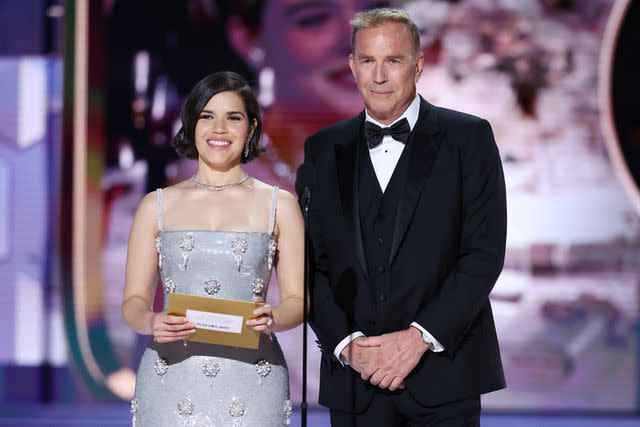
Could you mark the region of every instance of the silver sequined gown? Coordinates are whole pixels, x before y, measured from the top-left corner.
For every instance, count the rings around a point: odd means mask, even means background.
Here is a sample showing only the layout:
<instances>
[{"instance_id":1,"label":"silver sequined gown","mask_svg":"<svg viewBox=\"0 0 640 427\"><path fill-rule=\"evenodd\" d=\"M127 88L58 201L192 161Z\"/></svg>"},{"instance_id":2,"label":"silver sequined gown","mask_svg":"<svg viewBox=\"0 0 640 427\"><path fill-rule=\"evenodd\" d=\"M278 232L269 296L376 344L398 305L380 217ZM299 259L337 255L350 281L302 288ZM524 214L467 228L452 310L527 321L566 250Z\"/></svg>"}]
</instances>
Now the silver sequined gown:
<instances>
[{"instance_id":1,"label":"silver sequined gown","mask_svg":"<svg viewBox=\"0 0 640 427\"><path fill-rule=\"evenodd\" d=\"M132 421L135 426L280 426L289 425L291 414L287 366L281 349L275 337L262 334L258 350L254 350L192 342L186 345L182 342L159 344L152 341L143 354L137 375L135 398L131 403ZM269 232L181 231L162 231L162 191L158 191L158 225L159 233L156 244L160 260L160 270L165 296L172 292L203 296L250 301L256 296L266 297L276 246L273 228L278 189L274 187Z\"/></svg>"}]
</instances>

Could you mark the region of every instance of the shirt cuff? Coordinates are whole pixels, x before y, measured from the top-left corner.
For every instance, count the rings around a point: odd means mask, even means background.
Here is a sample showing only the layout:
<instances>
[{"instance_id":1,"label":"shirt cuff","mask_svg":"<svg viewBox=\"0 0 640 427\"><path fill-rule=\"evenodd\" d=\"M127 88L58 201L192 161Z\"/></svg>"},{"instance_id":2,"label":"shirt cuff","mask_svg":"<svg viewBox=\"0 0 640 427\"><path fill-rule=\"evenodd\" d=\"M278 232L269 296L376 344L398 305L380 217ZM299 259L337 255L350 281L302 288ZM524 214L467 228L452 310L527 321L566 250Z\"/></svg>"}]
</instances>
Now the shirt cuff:
<instances>
[{"instance_id":1,"label":"shirt cuff","mask_svg":"<svg viewBox=\"0 0 640 427\"><path fill-rule=\"evenodd\" d=\"M423 341L429 345L431 351L438 353L444 351L444 347L425 329L416 322L412 322L411 325L416 328L421 332Z\"/></svg>"},{"instance_id":2,"label":"shirt cuff","mask_svg":"<svg viewBox=\"0 0 640 427\"><path fill-rule=\"evenodd\" d=\"M334 355L338 361L343 365L341 366L349 365L348 361L344 358L341 354L345 347L352 341L357 338L365 335L360 331L356 331L343 339L335 348Z\"/></svg>"}]
</instances>

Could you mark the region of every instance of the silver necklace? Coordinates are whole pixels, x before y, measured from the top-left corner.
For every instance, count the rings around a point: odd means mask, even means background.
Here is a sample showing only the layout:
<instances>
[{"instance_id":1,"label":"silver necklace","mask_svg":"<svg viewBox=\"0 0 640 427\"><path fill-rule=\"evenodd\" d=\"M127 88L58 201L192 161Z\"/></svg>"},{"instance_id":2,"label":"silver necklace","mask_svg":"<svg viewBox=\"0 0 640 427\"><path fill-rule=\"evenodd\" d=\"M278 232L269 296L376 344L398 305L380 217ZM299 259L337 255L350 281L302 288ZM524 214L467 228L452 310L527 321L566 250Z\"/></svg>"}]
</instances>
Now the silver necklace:
<instances>
[{"instance_id":1,"label":"silver necklace","mask_svg":"<svg viewBox=\"0 0 640 427\"><path fill-rule=\"evenodd\" d=\"M197 179L194 174L190 179L195 185L206 189L210 191L222 191L227 189L233 187L240 185L247 181L249 179L249 175L246 174L237 180L226 184L220 185L213 185L205 183Z\"/></svg>"}]
</instances>

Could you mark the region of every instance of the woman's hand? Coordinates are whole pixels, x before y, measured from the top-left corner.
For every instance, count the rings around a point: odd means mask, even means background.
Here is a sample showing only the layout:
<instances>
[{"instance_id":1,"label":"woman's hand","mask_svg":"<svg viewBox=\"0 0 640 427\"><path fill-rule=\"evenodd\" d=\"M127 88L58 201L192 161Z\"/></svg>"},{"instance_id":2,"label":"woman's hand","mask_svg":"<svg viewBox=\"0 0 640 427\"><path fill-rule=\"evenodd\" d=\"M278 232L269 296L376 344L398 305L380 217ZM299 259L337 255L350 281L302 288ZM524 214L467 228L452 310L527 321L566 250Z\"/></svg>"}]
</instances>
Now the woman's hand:
<instances>
[{"instance_id":1,"label":"woman's hand","mask_svg":"<svg viewBox=\"0 0 640 427\"><path fill-rule=\"evenodd\" d=\"M253 311L254 317L246 321L246 325L255 331L268 333L272 332L275 326L275 321L272 306L268 304L264 304ZM262 303L264 300L261 298L255 298L254 301L257 304Z\"/></svg>"},{"instance_id":2,"label":"woman's hand","mask_svg":"<svg viewBox=\"0 0 640 427\"><path fill-rule=\"evenodd\" d=\"M169 315L164 313L154 313L151 320L152 333L155 341L159 343L163 343L186 340L196 333L195 325L188 321L186 317Z\"/></svg>"}]
</instances>

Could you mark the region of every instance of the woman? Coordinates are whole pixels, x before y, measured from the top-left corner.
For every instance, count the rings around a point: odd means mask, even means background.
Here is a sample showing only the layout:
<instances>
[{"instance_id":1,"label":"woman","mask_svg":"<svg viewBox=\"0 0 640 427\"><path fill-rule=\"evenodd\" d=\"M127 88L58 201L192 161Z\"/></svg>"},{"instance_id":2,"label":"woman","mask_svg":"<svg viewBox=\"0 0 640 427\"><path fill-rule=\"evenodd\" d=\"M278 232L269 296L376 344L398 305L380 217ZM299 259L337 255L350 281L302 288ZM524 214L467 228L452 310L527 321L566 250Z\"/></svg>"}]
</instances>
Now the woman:
<instances>
[{"instance_id":1,"label":"woman","mask_svg":"<svg viewBox=\"0 0 640 427\"><path fill-rule=\"evenodd\" d=\"M291 194L265 184L245 174L241 165L259 156L262 124L257 101L246 82L236 73L223 72L210 75L199 82L188 97L182 113L182 128L172 142L178 153L198 161L198 171L188 180L147 195L138 206L130 234L127 259L125 292L122 307L124 319L136 332L154 336L142 358L137 376L135 397L131 408L134 424L146 426L207 425L235 425L268 426L289 424L291 412L286 362L276 339L270 334L296 327L302 321L304 230L297 202ZM151 311L154 289L158 272L164 288L165 297L172 292L241 300L265 300L272 266L278 271L280 302L278 306L263 305L254 311L255 318L247 321L248 326L262 333L258 351L185 341L195 333L195 326L185 318Z\"/></svg>"}]
</instances>

